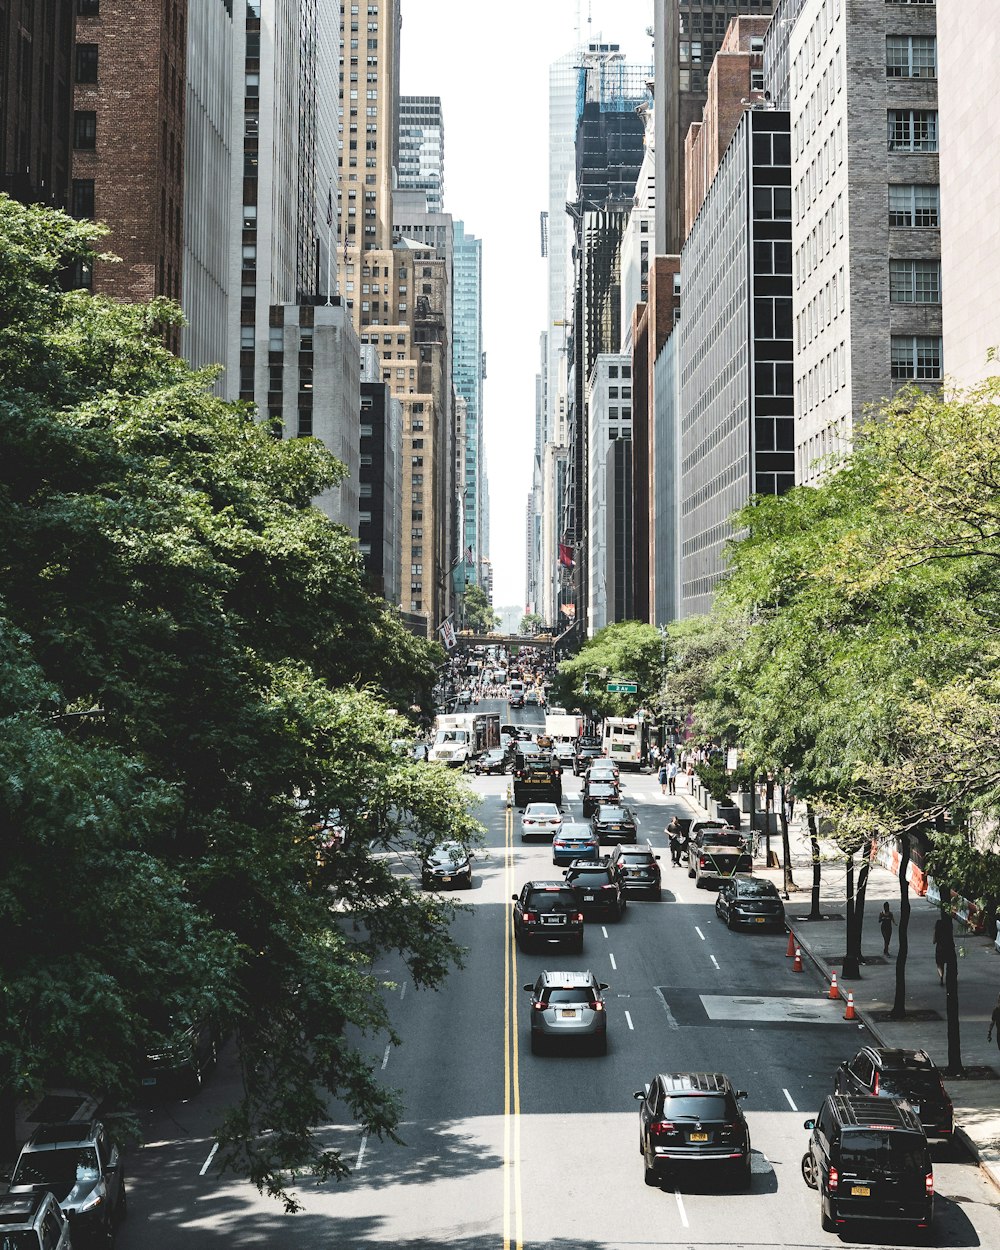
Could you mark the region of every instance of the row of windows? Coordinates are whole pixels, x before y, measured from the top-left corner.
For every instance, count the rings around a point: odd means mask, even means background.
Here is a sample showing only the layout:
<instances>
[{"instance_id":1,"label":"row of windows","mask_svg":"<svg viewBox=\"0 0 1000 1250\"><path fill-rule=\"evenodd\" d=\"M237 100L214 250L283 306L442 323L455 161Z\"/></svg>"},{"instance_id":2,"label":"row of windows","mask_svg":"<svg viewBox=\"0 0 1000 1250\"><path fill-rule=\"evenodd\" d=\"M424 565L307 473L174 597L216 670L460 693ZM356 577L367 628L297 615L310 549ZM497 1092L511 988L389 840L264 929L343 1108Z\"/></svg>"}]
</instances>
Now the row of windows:
<instances>
[{"instance_id":1,"label":"row of windows","mask_svg":"<svg viewBox=\"0 0 1000 1250\"><path fill-rule=\"evenodd\" d=\"M834 272L823 286L809 301L796 318L796 347L798 351L811 342L823 330L824 326L828 327L846 310L846 284L844 270L842 266L838 271Z\"/></svg>"},{"instance_id":2,"label":"row of windows","mask_svg":"<svg viewBox=\"0 0 1000 1250\"><path fill-rule=\"evenodd\" d=\"M845 212L843 194L839 193L834 203L830 204L822 216L803 241L796 254L796 286L801 287L822 262L837 247L837 240L844 237L845 223Z\"/></svg>"},{"instance_id":3,"label":"row of windows","mask_svg":"<svg viewBox=\"0 0 1000 1250\"><path fill-rule=\"evenodd\" d=\"M847 351L845 343L841 342L833 347L823 358L809 369L798 381L796 388L796 407L798 412L803 413L809 412L825 400L829 399L847 385Z\"/></svg>"}]
</instances>

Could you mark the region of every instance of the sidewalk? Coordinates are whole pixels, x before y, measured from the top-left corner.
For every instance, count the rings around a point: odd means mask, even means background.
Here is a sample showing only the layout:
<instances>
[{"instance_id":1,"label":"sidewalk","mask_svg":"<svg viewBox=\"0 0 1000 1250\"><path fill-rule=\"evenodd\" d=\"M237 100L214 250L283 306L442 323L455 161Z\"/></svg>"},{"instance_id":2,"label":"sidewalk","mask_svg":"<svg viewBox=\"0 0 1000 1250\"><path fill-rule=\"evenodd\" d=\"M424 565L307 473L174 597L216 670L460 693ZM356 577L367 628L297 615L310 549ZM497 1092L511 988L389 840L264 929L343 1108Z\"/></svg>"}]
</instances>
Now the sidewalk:
<instances>
[{"instance_id":1,"label":"sidewalk","mask_svg":"<svg viewBox=\"0 0 1000 1250\"><path fill-rule=\"evenodd\" d=\"M907 1049L925 1049L939 1067L946 1068L948 1057L945 995L935 967L932 935L939 908L911 891L906 970L906 1021L888 1019L895 996L895 960L899 928L894 929L888 959L882 955L883 944L876 917L886 899L899 925L899 882L894 873L873 864L868 881L862 944L863 959L861 979L839 983L843 1000L853 990L857 1014L883 1046ZM956 1135L964 1141L989 1177L1000 1189L1000 1054L996 1037L988 1043L987 1030L1000 987L1000 957L991 938L971 934L956 918L955 933L958 956L958 993L962 1061L974 1079L948 1079L945 1083L955 1109ZM794 881L797 887L786 904L787 921L804 955L809 957L828 981L831 969L841 970L846 940L846 870L835 845L820 840L822 863L821 910L827 920L806 921L810 909L812 876L811 846L804 820L790 823L790 847ZM774 880L780 891L783 887L782 869L764 869L764 839L754 874ZM707 815L680 784L677 793L699 816ZM771 849L781 856L781 835L771 837Z\"/></svg>"}]
</instances>

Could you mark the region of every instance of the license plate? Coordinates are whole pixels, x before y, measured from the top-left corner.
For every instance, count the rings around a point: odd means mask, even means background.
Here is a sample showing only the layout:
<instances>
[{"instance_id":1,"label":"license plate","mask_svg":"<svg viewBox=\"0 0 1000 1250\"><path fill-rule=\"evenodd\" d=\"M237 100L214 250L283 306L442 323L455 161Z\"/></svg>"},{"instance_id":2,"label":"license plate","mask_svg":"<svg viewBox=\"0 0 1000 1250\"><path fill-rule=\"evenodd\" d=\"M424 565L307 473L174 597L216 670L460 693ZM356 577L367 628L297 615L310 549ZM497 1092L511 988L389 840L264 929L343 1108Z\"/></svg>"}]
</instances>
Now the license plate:
<instances>
[{"instance_id":1,"label":"license plate","mask_svg":"<svg viewBox=\"0 0 1000 1250\"><path fill-rule=\"evenodd\" d=\"M710 1139L708 1133L690 1133L687 1139L691 1142L706 1142Z\"/></svg>"},{"instance_id":2,"label":"license plate","mask_svg":"<svg viewBox=\"0 0 1000 1250\"><path fill-rule=\"evenodd\" d=\"M871 1197L871 1190L869 1186L855 1185L851 1187L851 1195L859 1197Z\"/></svg>"},{"instance_id":3,"label":"license plate","mask_svg":"<svg viewBox=\"0 0 1000 1250\"><path fill-rule=\"evenodd\" d=\"M443 876L439 879L444 883L448 883L452 880L450 876Z\"/></svg>"},{"instance_id":4,"label":"license plate","mask_svg":"<svg viewBox=\"0 0 1000 1250\"><path fill-rule=\"evenodd\" d=\"M563 1018L576 1018L576 1010L571 1008L572 1009L562 1009L560 1013Z\"/></svg>"},{"instance_id":5,"label":"license plate","mask_svg":"<svg viewBox=\"0 0 1000 1250\"><path fill-rule=\"evenodd\" d=\"M758 916L754 918L756 923L765 923L765 916Z\"/></svg>"},{"instance_id":6,"label":"license plate","mask_svg":"<svg viewBox=\"0 0 1000 1250\"><path fill-rule=\"evenodd\" d=\"M588 894L584 894L584 901L594 901L595 897L596 896L592 893Z\"/></svg>"},{"instance_id":7,"label":"license plate","mask_svg":"<svg viewBox=\"0 0 1000 1250\"><path fill-rule=\"evenodd\" d=\"M564 922L563 918L559 916L543 916L543 923L547 925L562 925Z\"/></svg>"},{"instance_id":8,"label":"license plate","mask_svg":"<svg viewBox=\"0 0 1000 1250\"><path fill-rule=\"evenodd\" d=\"M157 1077L146 1077L142 1079L142 1086L155 1086L157 1083Z\"/></svg>"}]
</instances>

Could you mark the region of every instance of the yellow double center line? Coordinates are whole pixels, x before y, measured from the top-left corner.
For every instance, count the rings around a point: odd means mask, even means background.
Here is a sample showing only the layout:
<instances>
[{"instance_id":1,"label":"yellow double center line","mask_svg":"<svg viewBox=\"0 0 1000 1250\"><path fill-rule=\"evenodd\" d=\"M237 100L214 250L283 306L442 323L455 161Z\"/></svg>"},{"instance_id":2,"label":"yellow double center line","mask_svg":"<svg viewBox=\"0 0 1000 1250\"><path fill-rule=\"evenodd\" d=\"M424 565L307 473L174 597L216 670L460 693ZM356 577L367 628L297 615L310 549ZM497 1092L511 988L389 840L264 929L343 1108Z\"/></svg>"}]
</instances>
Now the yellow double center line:
<instances>
[{"instance_id":1,"label":"yellow double center line","mask_svg":"<svg viewBox=\"0 0 1000 1250\"><path fill-rule=\"evenodd\" d=\"M504 872L505 896L504 987L504 1073L503 1250L523 1250L523 1229L521 1175L521 1141L517 1006L517 952L510 898L516 891L514 875L513 807L505 807L505 849Z\"/></svg>"}]
</instances>

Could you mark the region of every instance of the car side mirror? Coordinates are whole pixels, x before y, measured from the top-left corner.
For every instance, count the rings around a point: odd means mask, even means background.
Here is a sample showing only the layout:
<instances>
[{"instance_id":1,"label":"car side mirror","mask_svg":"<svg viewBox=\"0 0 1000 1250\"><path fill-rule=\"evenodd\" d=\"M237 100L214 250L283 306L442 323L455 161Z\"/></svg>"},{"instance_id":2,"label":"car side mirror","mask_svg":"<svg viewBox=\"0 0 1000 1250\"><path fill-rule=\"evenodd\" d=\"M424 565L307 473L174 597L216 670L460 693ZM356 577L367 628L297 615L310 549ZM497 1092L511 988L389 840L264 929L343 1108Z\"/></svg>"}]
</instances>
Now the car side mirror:
<instances>
[{"instance_id":1,"label":"car side mirror","mask_svg":"<svg viewBox=\"0 0 1000 1250\"><path fill-rule=\"evenodd\" d=\"M528 992L532 991L534 987L532 983L525 983L523 986L523 990Z\"/></svg>"},{"instance_id":2,"label":"car side mirror","mask_svg":"<svg viewBox=\"0 0 1000 1250\"><path fill-rule=\"evenodd\" d=\"M815 1126L816 1122L814 1119L808 1119L804 1121L803 1127L808 1130L812 1130Z\"/></svg>"},{"instance_id":3,"label":"car side mirror","mask_svg":"<svg viewBox=\"0 0 1000 1250\"><path fill-rule=\"evenodd\" d=\"M598 983L598 988L603 991L610 988L609 983Z\"/></svg>"},{"instance_id":4,"label":"car side mirror","mask_svg":"<svg viewBox=\"0 0 1000 1250\"><path fill-rule=\"evenodd\" d=\"M658 861L662 858L658 855L655 855L654 857L656 861Z\"/></svg>"},{"instance_id":5,"label":"car side mirror","mask_svg":"<svg viewBox=\"0 0 1000 1250\"><path fill-rule=\"evenodd\" d=\"M518 895L514 894L516 895L511 896L513 901L517 902L518 898Z\"/></svg>"},{"instance_id":6,"label":"car side mirror","mask_svg":"<svg viewBox=\"0 0 1000 1250\"><path fill-rule=\"evenodd\" d=\"M641 1090L634 1092L633 1097L636 1100L643 1100L646 1096L645 1091Z\"/></svg>"},{"instance_id":7,"label":"car side mirror","mask_svg":"<svg viewBox=\"0 0 1000 1250\"><path fill-rule=\"evenodd\" d=\"M737 1090L736 1095L737 1099L748 1099L748 1091L744 1090Z\"/></svg>"}]
</instances>

